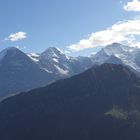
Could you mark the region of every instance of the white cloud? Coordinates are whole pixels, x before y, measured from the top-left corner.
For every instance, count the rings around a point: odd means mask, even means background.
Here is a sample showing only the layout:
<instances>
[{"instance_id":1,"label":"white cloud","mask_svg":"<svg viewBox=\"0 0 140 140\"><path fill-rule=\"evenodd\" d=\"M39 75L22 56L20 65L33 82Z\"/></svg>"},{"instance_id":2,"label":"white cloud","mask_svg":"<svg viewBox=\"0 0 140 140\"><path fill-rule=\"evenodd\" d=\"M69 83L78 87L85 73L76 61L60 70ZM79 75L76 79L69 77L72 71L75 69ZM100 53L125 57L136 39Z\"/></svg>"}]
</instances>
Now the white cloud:
<instances>
[{"instance_id":1,"label":"white cloud","mask_svg":"<svg viewBox=\"0 0 140 140\"><path fill-rule=\"evenodd\" d=\"M22 40L26 38L27 38L27 36L26 32L16 32L18 33L10 34L5 40L13 41L11 42Z\"/></svg>"},{"instance_id":2,"label":"white cloud","mask_svg":"<svg viewBox=\"0 0 140 140\"><path fill-rule=\"evenodd\" d=\"M129 11L133 11L137 12L140 11L140 1L138 0L134 0L130 2L128 2L125 6L124 4L124 8L123 6L124 10Z\"/></svg>"},{"instance_id":3,"label":"white cloud","mask_svg":"<svg viewBox=\"0 0 140 140\"><path fill-rule=\"evenodd\" d=\"M67 47L72 50L79 51L84 49L97 47L100 46L105 46L114 43L123 43L128 45L132 45L135 44L136 40L135 36L138 35L140 35L140 20L138 19L134 19L136 20L130 20L117 23L113 25L105 30L97 32L91 34L88 38L80 40L79 43L69 46Z\"/></svg>"}]
</instances>

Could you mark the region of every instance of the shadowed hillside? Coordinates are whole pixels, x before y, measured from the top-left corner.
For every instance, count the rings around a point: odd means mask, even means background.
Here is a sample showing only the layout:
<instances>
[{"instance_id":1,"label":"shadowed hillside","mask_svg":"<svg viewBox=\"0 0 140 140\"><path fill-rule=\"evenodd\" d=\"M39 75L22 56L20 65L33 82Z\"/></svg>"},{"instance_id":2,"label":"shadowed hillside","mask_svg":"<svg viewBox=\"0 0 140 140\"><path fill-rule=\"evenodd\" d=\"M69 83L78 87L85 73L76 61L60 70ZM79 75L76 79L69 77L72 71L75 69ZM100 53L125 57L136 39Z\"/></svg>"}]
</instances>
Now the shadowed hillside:
<instances>
[{"instance_id":1,"label":"shadowed hillside","mask_svg":"<svg viewBox=\"0 0 140 140\"><path fill-rule=\"evenodd\" d=\"M108 64L104 64L100 66L96 66L81 74L68 79L61 80L54 83L46 87L33 90L27 93L22 93L20 94L5 100L0 104L0 135L2 140L48 140L46 139L53 140L139 140L140 138L140 79L128 68L121 65Z\"/></svg>"}]
</instances>

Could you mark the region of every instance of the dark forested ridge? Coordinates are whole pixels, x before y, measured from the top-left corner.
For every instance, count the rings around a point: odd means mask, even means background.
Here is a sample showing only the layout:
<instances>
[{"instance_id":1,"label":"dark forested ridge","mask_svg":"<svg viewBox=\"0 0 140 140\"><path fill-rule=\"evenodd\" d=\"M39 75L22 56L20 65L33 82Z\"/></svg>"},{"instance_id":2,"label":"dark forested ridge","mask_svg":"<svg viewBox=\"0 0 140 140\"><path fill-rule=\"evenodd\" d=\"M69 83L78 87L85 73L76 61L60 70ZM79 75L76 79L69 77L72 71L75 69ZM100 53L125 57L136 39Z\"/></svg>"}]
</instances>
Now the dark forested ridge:
<instances>
[{"instance_id":1,"label":"dark forested ridge","mask_svg":"<svg viewBox=\"0 0 140 140\"><path fill-rule=\"evenodd\" d=\"M140 138L140 79L127 67L120 65L108 64L104 64L100 66L96 66L79 75L66 79L58 81L46 87L37 89L31 91L26 93L22 93L13 97L7 99L0 103L0 138L3 140L139 140Z\"/></svg>"}]
</instances>

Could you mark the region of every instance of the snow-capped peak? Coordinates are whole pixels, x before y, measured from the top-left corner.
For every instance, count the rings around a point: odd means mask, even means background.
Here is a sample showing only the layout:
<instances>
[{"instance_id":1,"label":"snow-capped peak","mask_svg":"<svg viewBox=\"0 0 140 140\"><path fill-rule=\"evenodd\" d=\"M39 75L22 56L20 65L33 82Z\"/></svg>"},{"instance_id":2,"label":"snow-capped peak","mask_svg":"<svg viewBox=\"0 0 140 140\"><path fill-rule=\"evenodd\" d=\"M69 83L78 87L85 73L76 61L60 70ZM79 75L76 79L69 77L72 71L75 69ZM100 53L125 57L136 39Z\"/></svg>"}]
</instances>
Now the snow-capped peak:
<instances>
[{"instance_id":1,"label":"snow-capped peak","mask_svg":"<svg viewBox=\"0 0 140 140\"><path fill-rule=\"evenodd\" d=\"M44 67L47 71L54 72L55 74L59 74L66 75L67 72L68 74L67 68L69 63L69 59L68 56L66 56L60 49L53 47L48 48L47 50L40 54L39 58L38 61L39 59L39 64Z\"/></svg>"},{"instance_id":2,"label":"snow-capped peak","mask_svg":"<svg viewBox=\"0 0 140 140\"><path fill-rule=\"evenodd\" d=\"M120 64L121 61L124 65L125 65L129 66L138 71L140 71L140 63L139 59L140 53L140 49L135 47L132 47L124 45L118 43L114 43L110 45L109 45L102 49L95 55L92 58L93 62L97 63L98 64L102 64L108 61L109 59L109 62L114 62L114 58L112 58L112 56L116 57L115 60L116 61L118 57L118 60L121 60L120 61L120 62L118 61L117 60L117 64L119 62Z\"/></svg>"},{"instance_id":3,"label":"snow-capped peak","mask_svg":"<svg viewBox=\"0 0 140 140\"><path fill-rule=\"evenodd\" d=\"M50 58L48 57L58 57L62 54L63 54L60 50L54 47L51 47L49 48L40 55L43 56Z\"/></svg>"},{"instance_id":4,"label":"snow-capped peak","mask_svg":"<svg viewBox=\"0 0 140 140\"><path fill-rule=\"evenodd\" d=\"M131 50L134 48L127 46L117 43L113 43L113 44L106 46L108 47L103 48L104 52L108 55L111 56L112 55L121 54L125 52L129 52L130 48Z\"/></svg>"},{"instance_id":5,"label":"snow-capped peak","mask_svg":"<svg viewBox=\"0 0 140 140\"><path fill-rule=\"evenodd\" d=\"M39 58L39 59L43 59L46 60L51 59L55 61L56 61L56 59L64 59L62 60L67 59L69 58L59 49L54 47L51 47L49 48L45 51L42 53L41 54ZM59 60L57 60L57 61L58 61Z\"/></svg>"}]
</instances>

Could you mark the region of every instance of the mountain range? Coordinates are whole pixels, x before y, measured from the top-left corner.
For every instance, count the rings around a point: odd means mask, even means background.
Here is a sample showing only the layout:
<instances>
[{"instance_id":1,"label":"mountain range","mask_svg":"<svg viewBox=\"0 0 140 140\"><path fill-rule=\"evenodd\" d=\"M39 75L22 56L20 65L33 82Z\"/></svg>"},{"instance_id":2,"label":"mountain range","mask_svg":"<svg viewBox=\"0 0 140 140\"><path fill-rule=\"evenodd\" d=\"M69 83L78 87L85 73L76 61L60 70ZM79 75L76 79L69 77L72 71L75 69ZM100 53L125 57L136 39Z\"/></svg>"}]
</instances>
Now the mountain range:
<instances>
[{"instance_id":1,"label":"mountain range","mask_svg":"<svg viewBox=\"0 0 140 140\"><path fill-rule=\"evenodd\" d=\"M38 139L45 140L91 140L139 140L140 138L140 78L127 67L119 64L103 64L94 66L88 70L78 75L74 76L70 78L60 80L49 85L48 86L32 90L28 92L24 92L18 95L6 99L0 103L0 138L3 140L40 140Z\"/></svg>"},{"instance_id":2,"label":"mountain range","mask_svg":"<svg viewBox=\"0 0 140 140\"><path fill-rule=\"evenodd\" d=\"M140 72L140 49L123 45L116 43L115 43L105 47L95 54L88 57L78 56L80 57L68 56L59 49L54 47L49 48L42 53L41 54L35 53L26 54L20 50L14 47L8 48L0 52L0 98L1 98L13 95L23 91L32 90L30 89L36 88L47 85L59 79L63 79L81 73L95 65L100 65L105 63L120 64L125 65L131 68L135 71Z\"/></svg>"},{"instance_id":3,"label":"mountain range","mask_svg":"<svg viewBox=\"0 0 140 140\"><path fill-rule=\"evenodd\" d=\"M53 74L51 74L40 68L38 64L37 64L29 58L26 54L19 50L13 47L3 50L0 54L0 99L4 98L2 97L7 97L7 96L16 94L17 92L24 91L39 87L44 85L44 86L57 78L58 77Z\"/></svg>"},{"instance_id":4,"label":"mountain range","mask_svg":"<svg viewBox=\"0 0 140 140\"><path fill-rule=\"evenodd\" d=\"M62 76L69 75L71 76L82 72L86 70L96 64L99 65L103 64L103 63L122 64L130 67L139 72L140 72L140 48L127 46L118 43L114 43L112 44L107 46L103 48L98 52L95 54L88 57L79 56L79 57L68 56L62 52L62 51L57 48L52 47L48 49L41 54L35 55L38 57L34 57L34 55L29 55L31 59L37 62L44 68L48 71L55 73Z\"/></svg>"}]
</instances>

